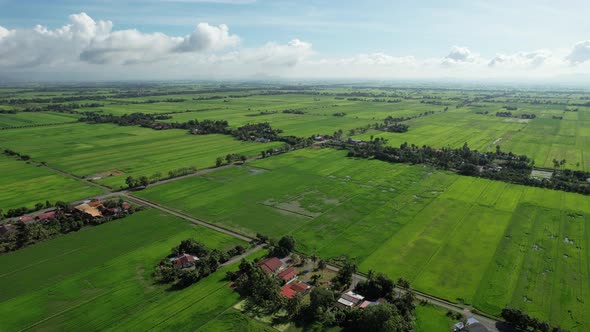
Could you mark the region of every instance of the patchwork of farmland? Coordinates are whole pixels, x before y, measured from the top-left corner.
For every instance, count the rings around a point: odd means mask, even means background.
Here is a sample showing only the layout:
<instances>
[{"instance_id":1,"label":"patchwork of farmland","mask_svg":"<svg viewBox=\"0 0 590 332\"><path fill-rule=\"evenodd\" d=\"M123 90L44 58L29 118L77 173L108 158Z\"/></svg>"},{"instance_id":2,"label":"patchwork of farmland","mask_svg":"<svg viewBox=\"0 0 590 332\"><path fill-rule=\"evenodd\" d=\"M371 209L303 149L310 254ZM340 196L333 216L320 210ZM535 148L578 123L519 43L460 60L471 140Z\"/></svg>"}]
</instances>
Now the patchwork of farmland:
<instances>
[{"instance_id":1,"label":"patchwork of farmland","mask_svg":"<svg viewBox=\"0 0 590 332\"><path fill-rule=\"evenodd\" d=\"M48 200L53 204L57 201L73 201L96 195L102 193L102 190L82 182L64 176L42 167L23 161L17 160L11 157L0 155L0 186L2 189L0 192L0 209L4 209L5 213L8 209L24 207L33 208L36 203L44 203Z\"/></svg>"},{"instance_id":2,"label":"patchwork of farmland","mask_svg":"<svg viewBox=\"0 0 590 332\"><path fill-rule=\"evenodd\" d=\"M154 328L161 330L193 330L206 325L224 312L238 301L238 296L228 286L228 282L223 280L226 270L235 266L223 268L197 284L181 291L168 291L165 285L155 284L151 275L155 264L182 240L192 237L212 248L227 249L243 242L228 236L187 222L155 210L146 210L125 218L41 243L16 252L0 256L0 331L11 331L27 329L68 331L113 329L118 330L147 330Z\"/></svg>"},{"instance_id":3,"label":"patchwork of farmland","mask_svg":"<svg viewBox=\"0 0 590 332\"><path fill-rule=\"evenodd\" d=\"M29 128L0 132L0 146L7 147L20 153L30 155L36 162L44 162L53 167L81 177L100 178L97 182L116 188L125 185L126 176L151 176L159 171L165 178L169 171L183 167L195 166L199 169L214 166L217 157L225 157L228 153L244 154L250 156L259 155L260 151L279 146L283 143L270 143L266 144L240 141L226 135L191 135L183 130L158 131L139 127L125 127L107 124L92 125L80 123L51 127L51 135L47 135L47 128Z\"/></svg>"},{"instance_id":4,"label":"patchwork of farmland","mask_svg":"<svg viewBox=\"0 0 590 332\"><path fill-rule=\"evenodd\" d=\"M372 160L357 160L345 158L345 152L324 149L320 150L301 150L284 155L254 162L246 166L217 172L152 188L137 194L143 197L214 223L252 235L259 232L276 237L285 234L293 234L301 251L336 260L345 255L354 259L363 271L373 270L383 272L394 278L401 277L408 278L417 289L452 301L466 303L496 315L507 305L523 308L537 316L570 327L590 324L590 306L583 299L590 294L590 250L588 246L590 231L590 209L585 196L527 187L433 171L426 167L390 164Z\"/></svg>"},{"instance_id":5,"label":"patchwork of farmland","mask_svg":"<svg viewBox=\"0 0 590 332\"><path fill-rule=\"evenodd\" d=\"M250 236L261 233L277 238L288 233L296 238L298 250L337 262L350 258L365 272L372 270L408 279L416 289L496 316L506 306L520 308L533 316L578 332L590 329L590 209L587 196L467 177L426 167L347 158L345 151L315 148L299 150L147 188L134 194L181 212ZM231 129L250 123L267 122L284 135L307 137L343 131L343 139L386 138L389 145L414 144L437 148L467 144L473 149L510 151L533 158L537 167L554 168L553 160L567 160L563 168L590 171L590 106L588 94L580 91L559 91L362 87L338 85L322 87L279 87L271 85L201 86L180 83L173 85L151 84L141 88L67 88L60 89L0 88L0 148L16 151L50 167L44 167L0 155L0 209L7 209L58 200L70 202L103 193L99 188L63 175L59 170L118 190L128 176L167 177L170 170L193 167L200 169L214 166L216 158L232 154L259 156L261 151L282 146L281 142L263 143L239 141L228 135L191 135L185 130L155 130L134 126L76 123L82 112L121 115L137 112L170 116L157 121L227 120ZM239 299L223 280L225 269L180 292L171 292L152 282L151 271L155 263L179 240L192 236L211 247L223 249L241 242L206 228L197 227L164 213L148 210L127 218L50 240L0 257L0 330L230 330L267 331L270 327L231 308ZM417 331L446 330L450 322L435 308L427 306L417 309ZM410 126L404 134L367 129L390 116ZM510 110L511 116L495 115Z\"/></svg>"}]
</instances>

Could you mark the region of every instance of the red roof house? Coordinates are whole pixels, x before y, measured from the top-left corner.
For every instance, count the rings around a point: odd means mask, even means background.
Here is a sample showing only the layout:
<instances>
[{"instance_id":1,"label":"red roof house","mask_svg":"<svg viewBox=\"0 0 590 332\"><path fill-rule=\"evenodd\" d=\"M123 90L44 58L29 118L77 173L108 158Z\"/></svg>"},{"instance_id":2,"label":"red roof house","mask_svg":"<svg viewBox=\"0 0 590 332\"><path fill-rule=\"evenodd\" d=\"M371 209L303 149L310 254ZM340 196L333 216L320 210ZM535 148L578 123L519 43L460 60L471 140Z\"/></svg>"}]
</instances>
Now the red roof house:
<instances>
[{"instance_id":1,"label":"red roof house","mask_svg":"<svg viewBox=\"0 0 590 332\"><path fill-rule=\"evenodd\" d=\"M277 276L287 282L291 280L296 276L298 272L295 268L291 267L290 267L285 270L279 273Z\"/></svg>"},{"instance_id":2,"label":"red roof house","mask_svg":"<svg viewBox=\"0 0 590 332\"><path fill-rule=\"evenodd\" d=\"M56 213L55 211L51 211L43 214L41 214L35 217L35 220L42 221L50 219L55 217Z\"/></svg>"},{"instance_id":3,"label":"red roof house","mask_svg":"<svg viewBox=\"0 0 590 332\"><path fill-rule=\"evenodd\" d=\"M297 292L291 288L291 285L287 284L281 288L281 295L282 295L290 299L293 299L297 294Z\"/></svg>"},{"instance_id":4,"label":"red roof house","mask_svg":"<svg viewBox=\"0 0 590 332\"><path fill-rule=\"evenodd\" d=\"M185 254L181 255L181 256L173 258L172 260L175 268L186 268L191 266L195 264L194 262L200 260L196 257L191 255Z\"/></svg>"},{"instance_id":5,"label":"red roof house","mask_svg":"<svg viewBox=\"0 0 590 332\"><path fill-rule=\"evenodd\" d=\"M28 222L34 219L33 218L32 216L23 216L19 218L19 221L22 222Z\"/></svg>"},{"instance_id":6,"label":"red roof house","mask_svg":"<svg viewBox=\"0 0 590 332\"><path fill-rule=\"evenodd\" d=\"M303 282L296 282L298 283L294 283L290 284L291 289L292 289L299 294L303 294L307 292L311 289L311 286Z\"/></svg>"},{"instance_id":7,"label":"red roof house","mask_svg":"<svg viewBox=\"0 0 590 332\"><path fill-rule=\"evenodd\" d=\"M278 258L274 257L266 259L264 261L260 262L257 266L261 268L265 273L269 274L274 273L281 268L283 264Z\"/></svg>"}]
</instances>

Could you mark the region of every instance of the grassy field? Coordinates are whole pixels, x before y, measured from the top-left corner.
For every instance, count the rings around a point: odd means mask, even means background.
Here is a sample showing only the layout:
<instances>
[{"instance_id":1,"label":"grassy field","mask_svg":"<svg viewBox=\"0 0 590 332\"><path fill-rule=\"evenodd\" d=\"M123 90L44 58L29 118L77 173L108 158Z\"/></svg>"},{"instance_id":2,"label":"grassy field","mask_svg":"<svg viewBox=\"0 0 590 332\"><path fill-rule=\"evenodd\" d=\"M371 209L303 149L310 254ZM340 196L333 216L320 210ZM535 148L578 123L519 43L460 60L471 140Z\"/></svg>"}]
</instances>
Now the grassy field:
<instances>
[{"instance_id":1,"label":"grassy field","mask_svg":"<svg viewBox=\"0 0 590 332\"><path fill-rule=\"evenodd\" d=\"M417 305L416 308L416 332L421 332L450 331L451 327L456 321L453 320L446 316L446 311L438 307L430 305Z\"/></svg>"},{"instance_id":2,"label":"grassy field","mask_svg":"<svg viewBox=\"0 0 590 332\"><path fill-rule=\"evenodd\" d=\"M206 135L202 136L192 135L182 130L157 131L139 127L124 127L113 125L71 124L51 127L51 133L48 137L46 128L30 128L0 132L0 146L7 147L21 153L30 155L35 161L44 162L63 171L83 177L104 176L98 182L117 188L125 183L126 176L150 176L159 171L165 177L169 171L177 168L194 166L199 169L214 166L216 158L230 153L245 154L251 156L257 155L263 150L281 145L283 143L259 143L238 141L227 135Z\"/></svg>"},{"instance_id":3,"label":"grassy field","mask_svg":"<svg viewBox=\"0 0 590 332\"><path fill-rule=\"evenodd\" d=\"M78 118L77 115L47 112L25 113L20 112L15 114L0 114L0 129L7 128L39 125L54 124L58 124L72 122L76 122Z\"/></svg>"},{"instance_id":4,"label":"grassy field","mask_svg":"<svg viewBox=\"0 0 590 332\"><path fill-rule=\"evenodd\" d=\"M168 291L165 286L154 284L151 273L155 264L183 239L193 237L212 248L226 249L242 242L217 232L194 225L156 210L147 210L125 218L48 241L0 257L0 331L12 331L26 329L34 330L89 331L112 329L118 330L179 329L196 329L213 320L237 302L237 296L222 279L227 268L222 269L195 285L180 291Z\"/></svg>"},{"instance_id":5,"label":"grassy field","mask_svg":"<svg viewBox=\"0 0 590 332\"><path fill-rule=\"evenodd\" d=\"M100 194L102 190L79 181L63 176L45 168L41 167L0 154L0 186L2 189L0 192L0 208L6 211L11 208L16 208L24 206L31 208L37 203L45 203L48 199L52 204L59 200L68 202L85 198Z\"/></svg>"},{"instance_id":6,"label":"grassy field","mask_svg":"<svg viewBox=\"0 0 590 332\"><path fill-rule=\"evenodd\" d=\"M394 278L405 277L419 290L453 301L472 305L495 315L507 305L523 308L538 317L572 328L590 325L590 305L583 300L590 292L590 274L588 236L590 229L590 208L588 197L562 192L527 187L433 171L429 168L385 163L377 161L347 159L343 151L307 149L251 163L247 166L224 170L142 191L138 195L203 219L249 234L260 232L276 237L285 234L293 234L301 251L336 260L345 255L355 260L363 271L373 270L383 272ZM535 218L534 223L528 228L524 226L526 218Z\"/></svg>"}]
</instances>

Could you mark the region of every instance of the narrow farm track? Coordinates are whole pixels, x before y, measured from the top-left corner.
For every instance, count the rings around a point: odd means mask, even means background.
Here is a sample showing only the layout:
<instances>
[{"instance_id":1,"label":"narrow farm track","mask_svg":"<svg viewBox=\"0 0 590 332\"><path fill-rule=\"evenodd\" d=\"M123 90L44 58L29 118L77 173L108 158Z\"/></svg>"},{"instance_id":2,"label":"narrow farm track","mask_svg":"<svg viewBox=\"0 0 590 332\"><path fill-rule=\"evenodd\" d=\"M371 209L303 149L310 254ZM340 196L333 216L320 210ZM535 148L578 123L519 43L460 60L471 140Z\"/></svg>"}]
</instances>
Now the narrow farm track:
<instances>
[{"instance_id":1,"label":"narrow farm track","mask_svg":"<svg viewBox=\"0 0 590 332\"><path fill-rule=\"evenodd\" d=\"M142 205L146 205L187 220L195 224L209 228L217 231L234 237L246 241L250 241L255 239L224 228L220 227L199 219L194 218L190 216L176 211L136 196L126 193L121 193L130 200Z\"/></svg>"}]
</instances>

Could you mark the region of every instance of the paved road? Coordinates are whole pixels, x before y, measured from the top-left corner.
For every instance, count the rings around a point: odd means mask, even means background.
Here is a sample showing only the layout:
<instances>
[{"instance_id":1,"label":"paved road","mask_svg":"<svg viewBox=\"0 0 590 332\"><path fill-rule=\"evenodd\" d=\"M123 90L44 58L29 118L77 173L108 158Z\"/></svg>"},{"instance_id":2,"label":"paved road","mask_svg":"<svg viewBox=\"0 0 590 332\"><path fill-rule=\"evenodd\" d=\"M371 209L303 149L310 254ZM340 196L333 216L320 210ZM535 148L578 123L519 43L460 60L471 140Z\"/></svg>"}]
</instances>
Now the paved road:
<instances>
[{"instance_id":1,"label":"paved road","mask_svg":"<svg viewBox=\"0 0 590 332\"><path fill-rule=\"evenodd\" d=\"M264 244L260 244L241 255L233 257L233 258L222 264L220 265L223 266L229 265L242 260L244 258L264 248Z\"/></svg>"}]
</instances>

